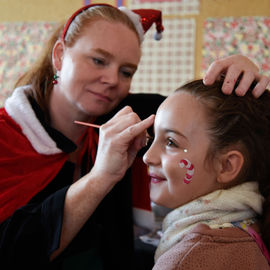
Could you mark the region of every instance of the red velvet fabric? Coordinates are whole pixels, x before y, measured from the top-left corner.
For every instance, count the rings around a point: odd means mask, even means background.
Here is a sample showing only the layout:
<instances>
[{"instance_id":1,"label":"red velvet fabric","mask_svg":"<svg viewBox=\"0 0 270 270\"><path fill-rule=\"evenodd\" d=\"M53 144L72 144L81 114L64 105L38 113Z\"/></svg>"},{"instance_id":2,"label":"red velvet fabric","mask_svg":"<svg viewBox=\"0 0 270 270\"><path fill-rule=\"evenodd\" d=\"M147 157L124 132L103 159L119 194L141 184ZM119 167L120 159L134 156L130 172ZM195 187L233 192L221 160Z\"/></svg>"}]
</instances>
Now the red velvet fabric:
<instances>
[{"instance_id":1,"label":"red velvet fabric","mask_svg":"<svg viewBox=\"0 0 270 270\"><path fill-rule=\"evenodd\" d=\"M68 158L68 154L64 153L48 155L38 153L32 146L28 139L22 132L21 128L7 113L4 108L0 108L0 183L0 223L13 214L15 210L23 206L54 179L61 169ZM98 135L93 130L93 128L89 128L86 133L85 142L82 152L80 154L81 158L87 151L89 158L91 155L93 162L96 154L96 148L98 141Z\"/></svg>"},{"instance_id":2,"label":"red velvet fabric","mask_svg":"<svg viewBox=\"0 0 270 270\"><path fill-rule=\"evenodd\" d=\"M25 205L39 192L43 189L54 179L61 169L68 158L68 154L64 153L49 155L40 154L34 149L28 139L22 132L21 128L7 113L3 107L0 110L0 184L0 223L13 214L15 210ZM151 210L149 191L149 177L147 173L147 169L141 158L137 157L132 167L133 206L139 208L146 210ZM94 162L96 153L96 149L98 142L98 136L93 128L89 128L84 141L86 142L80 155L81 157L87 152L89 157L91 157Z\"/></svg>"},{"instance_id":3,"label":"red velvet fabric","mask_svg":"<svg viewBox=\"0 0 270 270\"><path fill-rule=\"evenodd\" d=\"M19 125L6 113L5 109L1 108L0 112L0 165L0 222L1 222L10 216L15 210L24 205L36 194L44 188L57 174L62 167L67 158L67 154L64 153L52 155L42 155L36 152L28 140L24 135Z\"/></svg>"},{"instance_id":4,"label":"red velvet fabric","mask_svg":"<svg viewBox=\"0 0 270 270\"><path fill-rule=\"evenodd\" d=\"M143 162L142 158L141 157L137 157L134 162L132 166L132 195L133 207L135 207L144 210L152 211L151 207L150 194L150 178L147 171L147 167Z\"/></svg>"}]
</instances>

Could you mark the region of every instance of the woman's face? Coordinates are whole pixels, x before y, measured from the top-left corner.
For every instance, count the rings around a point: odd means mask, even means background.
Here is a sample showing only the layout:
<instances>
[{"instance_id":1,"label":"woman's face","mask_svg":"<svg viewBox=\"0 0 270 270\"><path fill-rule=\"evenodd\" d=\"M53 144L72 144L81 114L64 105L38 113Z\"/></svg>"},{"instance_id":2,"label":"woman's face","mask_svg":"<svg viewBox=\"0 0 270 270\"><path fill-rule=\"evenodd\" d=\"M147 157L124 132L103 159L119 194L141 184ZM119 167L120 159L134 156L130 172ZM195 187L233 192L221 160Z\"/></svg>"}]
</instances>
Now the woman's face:
<instances>
[{"instance_id":1,"label":"woman's face","mask_svg":"<svg viewBox=\"0 0 270 270\"><path fill-rule=\"evenodd\" d=\"M105 20L98 20L85 27L81 35L72 47L67 47L60 43L55 47L54 58L59 57L59 65L55 64L59 74L58 82L53 91L53 96L59 96L58 100L70 105L76 110L88 115L97 116L107 113L117 106L122 99L128 95L132 77L136 70L140 59L140 47L137 36L126 26L120 23L112 23ZM53 62L57 63L57 59Z\"/></svg>"},{"instance_id":2,"label":"woman's face","mask_svg":"<svg viewBox=\"0 0 270 270\"><path fill-rule=\"evenodd\" d=\"M144 162L149 166L149 174L151 178L151 189L150 194L151 200L160 205L170 208L175 208L219 188L219 185L216 180L216 174L213 168L205 162L208 149L210 144L210 140L207 131L207 117L201 103L197 101L195 97L185 92L178 92L168 97L161 105L157 113L154 125L155 138L150 148L144 156ZM188 171L185 167L181 168L179 162L184 159L188 159L194 167L194 174L189 184L184 183L185 176ZM192 175L191 171L188 172Z\"/></svg>"}]
</instances>

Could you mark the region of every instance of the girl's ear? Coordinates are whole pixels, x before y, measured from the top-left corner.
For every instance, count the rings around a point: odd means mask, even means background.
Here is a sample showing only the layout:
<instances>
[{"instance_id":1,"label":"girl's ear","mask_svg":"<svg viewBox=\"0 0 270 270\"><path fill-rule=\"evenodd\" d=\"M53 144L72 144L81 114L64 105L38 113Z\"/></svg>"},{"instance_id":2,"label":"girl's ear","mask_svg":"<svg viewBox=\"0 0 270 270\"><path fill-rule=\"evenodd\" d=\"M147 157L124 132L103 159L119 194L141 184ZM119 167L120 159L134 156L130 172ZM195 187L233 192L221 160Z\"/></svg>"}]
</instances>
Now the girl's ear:
<instances>
[{"instance_id":1,"label":"girl's ear","mask_svg":"<svg viewBox=\"0 0 270 270\"><path fill-rule=\"evenodd\" d=\"M55 44L52 53L52 60L54 68L59 71L60 70L61 70L62 65L62 61L64 53L64 45L62 41L58 40Z\"/></svg>"},{"instance_id":2,"label":"girl's ear","mask_svg":"<svg viewBox=\"0 0 270 270\"><path fill-rule=\"evenodd\" d=\"M221 156L218 162L217 181L222 184L226 184L229 183L235 179L236 179L240 172L244 163L244 158L242 153L236 150L232 150L222 155Z\"/></svg>"}]
</instances>

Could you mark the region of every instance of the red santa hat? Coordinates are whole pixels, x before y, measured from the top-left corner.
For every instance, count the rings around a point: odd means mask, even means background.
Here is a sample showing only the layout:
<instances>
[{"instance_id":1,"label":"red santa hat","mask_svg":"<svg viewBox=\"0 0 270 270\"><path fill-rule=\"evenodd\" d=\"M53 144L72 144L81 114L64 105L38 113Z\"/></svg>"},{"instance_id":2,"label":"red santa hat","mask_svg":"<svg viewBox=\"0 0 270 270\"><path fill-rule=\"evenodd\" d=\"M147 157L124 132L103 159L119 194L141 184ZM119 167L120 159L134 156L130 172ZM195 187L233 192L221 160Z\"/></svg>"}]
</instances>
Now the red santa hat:
<instances>
[{"instance_id":1,"label":"red santa hat","mask_svg":"<svg viewBox=\"0 0 270 270\"><path fill-rule=\"evenodd\" d=\"M152 25L154 22L156 25L156 32L154 38L159 41L162 37L162 33L164 29L163 25L162 24L162 13L160 10L150 9L140 9L130 10L125 7L120 7L119 9L127 15L133 22L139 34L141 42L143 41L144 37L144 35Z\"/></svg>"},{"instance_id":2,"label":"red santa hat","mask_svg":"<svg viewBox=\"0 0 270 270\"><path fill-rule=\"evenodd\" d=\"M133 23L138 33L140 38L141 43L144 39L144 35L147 31L152 25L154 22L156 25L156 33L154 37L156 40L160 40L162 37L162 33L164 29L163 25L162 24L162 12L158 10L150 9L142 9L130 10L125 7L120 7L119 9L129 17ZM108 4L91 4L81 8L74 12L70 18L68 20L64 28L62 35L62 40L64 40L67 32L71 23L76 17L77 16L85 10L95 6L105 6L114 7Z\"/></svg>"}]
</instances>

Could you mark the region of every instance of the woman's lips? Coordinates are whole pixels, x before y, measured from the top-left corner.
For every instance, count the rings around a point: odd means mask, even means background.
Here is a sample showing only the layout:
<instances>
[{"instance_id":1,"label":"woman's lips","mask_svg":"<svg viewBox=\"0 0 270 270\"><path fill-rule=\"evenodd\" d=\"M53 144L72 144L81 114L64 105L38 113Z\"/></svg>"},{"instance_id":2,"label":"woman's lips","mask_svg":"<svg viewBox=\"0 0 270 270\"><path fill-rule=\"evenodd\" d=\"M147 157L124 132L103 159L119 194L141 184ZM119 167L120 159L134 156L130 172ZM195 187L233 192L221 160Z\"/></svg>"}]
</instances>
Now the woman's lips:
<instances>
[{"instance_id":1,"label":"woman's lips","mask_svg":"<svg viewBox=\"0 0 270 270\"><path fill-rule=\"evenodd\" d=\"M94 92L90 90L87 91L89 92L95 96L99 99L106 102L110 102L113 100L111 98L105 95L103 95L99 93Z\"/></svg>"},{"instance_id":2,"label":"woman's lips","mask_svg":"<svg viewBox=\"0 0 270 270\"><path fill-rule=\"evenodd\" d=\"M153 174L149 174L150 178L151 178L151 182L155 184L158 183L163 182L161 181L166 181L166 178Z\"/></svg>"}]
</instances>

